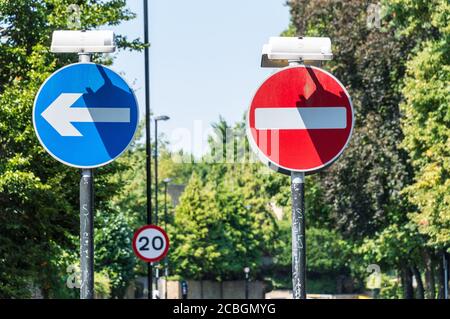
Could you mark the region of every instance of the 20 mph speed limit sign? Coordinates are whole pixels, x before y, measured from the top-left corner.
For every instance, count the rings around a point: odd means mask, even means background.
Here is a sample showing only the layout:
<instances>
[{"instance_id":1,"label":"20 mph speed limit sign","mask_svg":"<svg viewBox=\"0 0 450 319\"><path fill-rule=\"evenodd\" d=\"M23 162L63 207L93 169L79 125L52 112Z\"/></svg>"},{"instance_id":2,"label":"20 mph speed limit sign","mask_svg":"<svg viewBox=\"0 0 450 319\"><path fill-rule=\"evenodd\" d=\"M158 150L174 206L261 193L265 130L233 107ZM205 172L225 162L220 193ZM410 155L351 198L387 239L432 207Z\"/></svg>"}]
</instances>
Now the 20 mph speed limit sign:
<instances>
[{"instance_id":1,"label":"20 mph speed limit sign","mask_svg":"<svg viewBox=\"0 0 450 319\"><path fill-rule=\"evenodd\" d=\"M135 253L137 257L146 262L156 262L164 258L168 252L169 246L169 240L167 235L165 231L161 228L155 225L146 225L137 230L134 235L133 240L132 246Z\"/></svg>"}]
</instances>

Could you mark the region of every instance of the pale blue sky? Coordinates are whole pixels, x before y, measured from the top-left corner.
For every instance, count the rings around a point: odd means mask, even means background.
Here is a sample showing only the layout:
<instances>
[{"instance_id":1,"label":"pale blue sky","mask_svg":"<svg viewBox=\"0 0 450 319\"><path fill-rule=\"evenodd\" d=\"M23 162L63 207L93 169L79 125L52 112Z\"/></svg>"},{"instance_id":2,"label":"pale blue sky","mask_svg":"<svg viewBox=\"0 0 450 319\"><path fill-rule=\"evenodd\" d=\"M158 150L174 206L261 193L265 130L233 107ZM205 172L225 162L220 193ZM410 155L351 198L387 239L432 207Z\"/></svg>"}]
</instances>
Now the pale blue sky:
<instances>
[{"instance_id":1,"label":"pale blue sky","mask_svg":"<svg viewBox=\"0 0 450 319\"><path fill-rule=\"evenodd\" d=\"M170 140L175 130L182 128L191 131L201 122L204 129L222 115L231 123L241 119L257 87L273 70L260 68L260 57L262 46L270 36L277 36L289 25L289 10L285 4L286 0L229 0L225 1L209 0L149 0L149 15L151 95L151 107L154 114L171 116L171 120L160 124L160 130ZM113 68L122 73L135 90L139 100L141 110L144 110L144 53L132 53L125 51L116 53L116 59ZM114 32L126 35L130 38L143 37L143 7L142 0L128 0L128 7L137 14L137 18L114 28ZM172 141L175 149L182 148L191 151L189 143Z\"/></svg>"}]
</instances>

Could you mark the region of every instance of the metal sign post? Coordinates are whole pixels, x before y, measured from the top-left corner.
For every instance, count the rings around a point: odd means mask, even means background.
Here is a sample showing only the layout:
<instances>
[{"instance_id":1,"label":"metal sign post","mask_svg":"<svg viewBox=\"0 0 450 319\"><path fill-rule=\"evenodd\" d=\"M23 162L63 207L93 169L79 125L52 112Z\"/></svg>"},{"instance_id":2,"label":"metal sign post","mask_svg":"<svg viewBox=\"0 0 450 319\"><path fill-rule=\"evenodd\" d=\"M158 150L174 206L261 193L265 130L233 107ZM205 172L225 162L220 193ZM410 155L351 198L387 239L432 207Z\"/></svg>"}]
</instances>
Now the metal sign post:
<instances>
[{"instance_id":1,"label":"metal sign post","mask_svg":"<svg viewBox=\"0 0 450 319\"><path fill-rule=\"evenodd\" d=\"M293 299L306 299L306 252L305 221L305 191L304 187L305 181L305 173L292 171L291 174L291 185L292 207L292 224L291 228L292 258L292 273L293 295ZM302 61L293 61L288 64L291 66L301 65Z\"/></svg>"},{"instance_id":2,"label":"metal sign post","mask_svg":"<svg viewBox=\"0 0 450 319\"><path fill-rule=\"evenodd\" d=\"M94 241L93 243L94 235L94 194L93 179L93 169L82 169L82 176L80 182L80 257L81 275L80 298L83 299L94 299Z\"/></svg>"},{"instance_id":3,"label":"metal sign post","mask_svg":"<svg viewBox=\"0 0 450 319\"><path fill-rule=\"evenodd\" d=\"M306 251L305 228L305 207L304 182L305 174L302 172L291 172L292 214L292 271L293 293L293 299L306 299Z\"/></svg>"},{"instance_id":4,"label":"metal sign post","mask_svg":"<svg viewBox=\"0 0 450 319\"><path fill-rule=\"evenodd\" d=\"M93 169L82 169L81 173L80 188L80 260L81 276L80 299L94 299L94 196L93 173ZM91 62L91 54L81 53L79 56L79 63L87 63Z\"/></svg>"}]
</instances>

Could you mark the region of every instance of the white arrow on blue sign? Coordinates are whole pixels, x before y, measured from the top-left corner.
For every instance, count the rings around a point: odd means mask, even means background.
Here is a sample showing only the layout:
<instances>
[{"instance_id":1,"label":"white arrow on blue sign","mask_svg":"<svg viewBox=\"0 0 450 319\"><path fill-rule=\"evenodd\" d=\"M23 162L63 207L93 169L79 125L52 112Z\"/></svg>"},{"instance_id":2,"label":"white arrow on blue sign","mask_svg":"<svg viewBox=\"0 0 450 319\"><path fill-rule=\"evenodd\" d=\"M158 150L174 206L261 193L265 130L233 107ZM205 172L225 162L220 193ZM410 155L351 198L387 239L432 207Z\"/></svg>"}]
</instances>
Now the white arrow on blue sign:
<instances>
[{"instance_id":1,"label":"white arrow on blue sign","mask_svg":"<svg viewBox=\"0 0 450 319\"><path fill-rule=\"evenodd\" d=\"M133 91L120 75L108 68L94 63L77 63L63 67L50 76L41 87L36 97L33 112L33 123L38 139L45 149L57 160L67 165L79 168L92 168L104 165L112 161L125 151L133 139L138 123L139 114L137 101Z\"/></svg>"}]
</instances>

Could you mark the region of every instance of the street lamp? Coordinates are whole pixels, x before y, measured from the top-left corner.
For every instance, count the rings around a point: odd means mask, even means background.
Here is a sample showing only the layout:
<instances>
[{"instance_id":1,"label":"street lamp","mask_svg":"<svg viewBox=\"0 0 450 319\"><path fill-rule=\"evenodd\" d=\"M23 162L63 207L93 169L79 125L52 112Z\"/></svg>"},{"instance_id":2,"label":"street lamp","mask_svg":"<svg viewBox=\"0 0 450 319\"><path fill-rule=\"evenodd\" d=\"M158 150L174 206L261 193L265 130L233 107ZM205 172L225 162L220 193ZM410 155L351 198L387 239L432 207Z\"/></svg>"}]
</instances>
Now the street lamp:
<instances>
[{"instance_id":1,"label":"street lamp","mask_svg":"<svg viewBox=\"0 0 450 319\"><path fill-rule=\"evenodd\" d=\"M150 93L149 52L149 32L148 19L149 15L148 10L148 0L143 0L144 38L144 42L146 44L144 51L145 82L145 134L146 156L146 202L147 224L152 224L151 181L151 139L150 135L151 129L150 112L151 114L150 105ZM153 299L153 274L152 263L147 263L147 299Z\"/></svg>"},{"instance_id":2,"label":"street lamp","mask_svg":"<svg viewBox=\"0 0 450 319\"><path fill-rule=\"evenodd\" d=\"M249 299L249 275L250 269L249 267L245 267L244 270L246 282L245 280L245 299Z\"/></svg>"},{"instance_id":3,"label":"street lamp","mask_svg":"<svg viewBox=\"0 0 450 319\"><path fill-rule=\"evenodd\" d=\"M158 182L158 121L166 121L170 119L171 118L165 115L160 115L162 116L158 116L154 117L155 125L155 225L158 225L158 191L159 187Z\"/></svg>"},{"instance_id":4,"label":"street lamp","mask_svg":"<svg viewBox=\"0 0 450 319\"><path fill-rule=\"evenodd\" d=\"M168 184L173 180L170 178L165 178L163 181L165 187L164 196L164 228L167 232L167 198ZM167 299L167 291L168 283L167 285L168 269L168 258L166 255L165 260L165 299Z\"/></svg>"},{"instance_id":5,"label":"street lamp","mask_svg":"<svg viewBox=\"0 0 450 319\"><path fill-rule=\"evenodd\" d=\"M162 115L154 117L155 125L155 178L155 225L158 225L158 188L159 190L158 183L158 121L166 121L170 119L168 116ZM156 280L156 290L158 290L158 280Z\"/></svg>"},{"instance_id":6,"label":"street lamp","mask_svg":"<svg viewBox=\"0 0 450 319\"><path fill-rule=\"evenodd\" d=\"M170 178L165 178L163 181L165 189L164 187L164 191L164 225L165 229L167 226L167 211L168 209L167 204L167 200L168 184L173 180Z\"/></svg>"}]
</instances>

